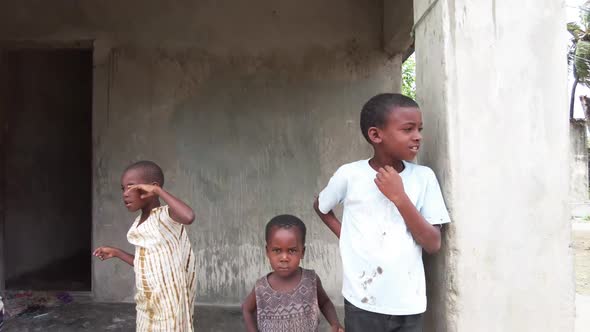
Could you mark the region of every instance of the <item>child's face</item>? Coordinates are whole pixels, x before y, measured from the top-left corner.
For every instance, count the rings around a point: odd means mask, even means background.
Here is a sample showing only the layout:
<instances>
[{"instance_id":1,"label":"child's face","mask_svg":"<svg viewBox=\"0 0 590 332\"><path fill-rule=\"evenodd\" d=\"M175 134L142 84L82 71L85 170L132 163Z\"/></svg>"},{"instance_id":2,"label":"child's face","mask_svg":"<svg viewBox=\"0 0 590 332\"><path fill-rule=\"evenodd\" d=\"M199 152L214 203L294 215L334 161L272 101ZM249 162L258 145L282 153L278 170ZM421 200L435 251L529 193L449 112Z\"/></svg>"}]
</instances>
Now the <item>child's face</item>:
<instances>
[{"instance_id":1,"label":"child's face","mask_svg":"<svg viewBox=\"0 0 590 332\"><path fill-rule=\"evenodd\" d=\"M272 268L280 277L289 277L298 272L300 261L304 255L305 248L302 242L300 231L296 227L284 228L274 227L271 231L266 247L266 253Z\"/></svg>"},{"instance_id":2,"label":"child's face","mask_svg":"<svg viewBox=\"0 0 590 332\"><path fill-rule=\"evenodd\" d=\"M126 207L130 212L134 212L143 208L147 204L146 200L141 199L139 190L129 190L130 186L138 184L145 184L146 182L143 178L142 170L136 169L130 169L122 175L121 182L121 187L123 199L124 203Z\"/></svg>"},{"instance_id":3,"label":"child's face","mask_svg":"<svg viewBox=\"0 0 590 332\"><path fill-rule=\"evenodd\" d=\"M379 135L377 144L388 156L396 159L409 161L414 159L418 152L422 138L421 132L422 128L422 119L421 112L418 108L410 107L399 107L389 113L385 125L381 128L377 129Z\"/></svg>"}]
</instances>

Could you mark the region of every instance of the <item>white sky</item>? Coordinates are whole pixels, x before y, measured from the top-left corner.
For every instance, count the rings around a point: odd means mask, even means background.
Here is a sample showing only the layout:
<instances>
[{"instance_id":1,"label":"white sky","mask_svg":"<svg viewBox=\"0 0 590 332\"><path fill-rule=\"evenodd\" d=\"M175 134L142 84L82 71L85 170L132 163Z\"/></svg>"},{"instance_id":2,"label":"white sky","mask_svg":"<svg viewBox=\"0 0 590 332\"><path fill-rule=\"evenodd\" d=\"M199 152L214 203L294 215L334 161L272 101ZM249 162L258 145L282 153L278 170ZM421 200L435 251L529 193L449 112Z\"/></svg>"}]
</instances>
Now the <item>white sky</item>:
<instances>
[{"instance_id":1,"label":"white sky","mask_svg":"<svg viewBox=\"0 0 590 332\"><path fill-rule=\"evenodd\" d=\"M575 21L579 21L579 11L578 7L587 0L566 0L566 8L567 22ZM574 113L574 117L579 118L584 118L583 112L578 96L583 95L590 95L590 89L580 84L578 84L576 91L576 96ZM571 86L573 83L573 76L570 75L568 86L568 90L571 95ZM571 35L566 32L567 39ZM568 106L568 113L569 111L569 104ZM566 29L565 25L563 29Z\"/></svg>"}]
</instances>

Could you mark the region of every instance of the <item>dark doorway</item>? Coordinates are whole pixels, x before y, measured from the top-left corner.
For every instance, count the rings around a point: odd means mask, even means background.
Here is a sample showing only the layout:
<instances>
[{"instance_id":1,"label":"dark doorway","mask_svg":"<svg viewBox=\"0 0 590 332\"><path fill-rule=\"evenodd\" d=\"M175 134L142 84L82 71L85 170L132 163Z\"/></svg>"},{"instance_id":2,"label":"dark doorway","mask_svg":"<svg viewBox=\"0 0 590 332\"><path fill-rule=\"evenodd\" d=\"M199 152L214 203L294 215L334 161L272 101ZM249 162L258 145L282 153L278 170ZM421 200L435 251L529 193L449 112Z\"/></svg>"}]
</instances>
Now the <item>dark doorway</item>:
<instances>
[{"instance_id":1,"label":"dark doorway","mask_svg":"<svg viewBox=\"0 0 590 332\"><path fill-rule=\"evenodd\" d=\"M0 50L0 119L2 123L0 181L0 221L3 225L3 276L7 290L56 290L91 291L91 188L92 170L91 166L92 150L91 124L92 106L92 50L60 49L24 50Z\"/></svg>"}]
</instances>

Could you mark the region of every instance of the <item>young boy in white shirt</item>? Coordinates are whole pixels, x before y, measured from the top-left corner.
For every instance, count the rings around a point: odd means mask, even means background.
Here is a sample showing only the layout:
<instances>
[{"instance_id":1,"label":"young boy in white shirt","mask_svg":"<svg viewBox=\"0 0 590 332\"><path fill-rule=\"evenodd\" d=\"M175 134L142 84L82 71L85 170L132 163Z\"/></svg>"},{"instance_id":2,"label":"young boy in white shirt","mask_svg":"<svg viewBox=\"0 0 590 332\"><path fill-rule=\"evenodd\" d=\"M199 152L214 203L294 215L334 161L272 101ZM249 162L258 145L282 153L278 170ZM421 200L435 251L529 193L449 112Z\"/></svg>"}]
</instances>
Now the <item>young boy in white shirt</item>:
<instances>
[{"instance_id":1,"label":"young boy in white shirt","mask_svg":"<svg viewBox=\"0 0 590 332\"><path fill-rule=\"evenodd\" d=\"M386 93L374 96L361 108L361 132L374 149L373 158L343 165L334 174L315 202L314 207L320 218L340 239L340 248L343 267L343 284L342 293L345 299L345 328L347 332L366 331L422 332L422 316L426 308L426 297L422 250L432 255L439 250L441 241L440 225L451 222L436 177L430 168L410 163L416 156L421 143L422 115L417 103L410 98L399 94ZM332 211L337 204L344 204L342 223L337 219Z\"/></svg>"}]
</instances>

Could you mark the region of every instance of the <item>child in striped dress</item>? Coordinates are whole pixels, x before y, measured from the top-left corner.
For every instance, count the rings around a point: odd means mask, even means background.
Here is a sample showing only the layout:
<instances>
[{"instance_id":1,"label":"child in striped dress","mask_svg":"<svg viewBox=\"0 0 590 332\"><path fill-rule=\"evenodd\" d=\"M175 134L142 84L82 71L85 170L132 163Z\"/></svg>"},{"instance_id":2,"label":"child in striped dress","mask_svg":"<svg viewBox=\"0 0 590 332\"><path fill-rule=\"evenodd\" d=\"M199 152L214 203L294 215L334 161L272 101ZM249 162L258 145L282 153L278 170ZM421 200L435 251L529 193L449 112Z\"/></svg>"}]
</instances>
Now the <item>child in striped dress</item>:
<instances>
[{"instance_id":1,"label":"child in striped dress","mask_svg":"<svg viewBox=\"0 0 590 332\"><path fill-rule=\"evenodd\" d=\"M289 215L280 215L272 219L266 226L266 254L274 271L258 280L253 291L246 298L242 306L244 321L249 332L311 332L318 331L320 310L331 326L333 332L340 332L344 331L338 320L335 308L322 286L320 279L313 270L304 269L299 266L305 252L305 243L306 229L305 225L299 218Z\"/></svg>"},{"instance_id":2,"label":"child in striped dress","mask_svg":"<svg viewBox=\"0 0 590 332\"><path fill-rule=\"evenodd\" d=\"M129 166L122 175L121 186L125 206L132 212L141 210L141 214L136 218L127 235L128 241L136 246L135 256L120 249L111 247L98 247L93 254L102 260L116 257L134 267L136 282L136 304L137 316L136 323L137 331L174 331L182 332L193 331L193 315L196 290L196 269L195 258L185 227L194 221L194 212L189 206L163 189L164 177L161 168L151 161L140 161ZM160 206L160 198L166 202L165 206Z\"/></svg>"}]
</instances>

